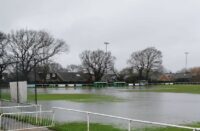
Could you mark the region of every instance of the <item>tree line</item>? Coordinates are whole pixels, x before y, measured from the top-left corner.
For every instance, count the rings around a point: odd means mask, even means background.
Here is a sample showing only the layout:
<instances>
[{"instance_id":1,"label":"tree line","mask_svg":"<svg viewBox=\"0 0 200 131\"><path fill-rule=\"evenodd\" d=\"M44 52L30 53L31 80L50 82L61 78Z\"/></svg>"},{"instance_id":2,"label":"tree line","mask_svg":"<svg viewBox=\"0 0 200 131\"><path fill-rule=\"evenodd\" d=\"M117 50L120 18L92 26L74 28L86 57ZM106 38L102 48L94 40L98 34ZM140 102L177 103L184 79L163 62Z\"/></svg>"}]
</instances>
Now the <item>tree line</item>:
<instances>
[{"instance_id":1,"label":"tree line","mask_svg":"<svg viewBox=\"0 0 200 131\"><path fill-rule=\"evenodd\" d=\"M18 69L21 79L28 80L28 76L32 70L33 71L35 67L41 68L44 80L45 81L47 72L48 73L51 67L51 70L63 70L63 67L59 63L55 63L52 58L54 56L64 52L68 52L68 46L64 40L56 38L49 33L45 31L39 31L23 29L19 29L21 30L13 31L7 34L0 32L0 80L2 80L3 72L7 71L14 72ZM133 80L149 80L149 77L153 71L154 72L159 71L162 67L162 52L154 47L149 47L143 50L133 52L130 57L127 61L128 66L120 71L116 71L115 66L116 57L112 55L112 53L108 51L108 52L98 49L93 51L89 50L86 50L81 53L80 54L81 65L74 65L72 64L67 67L66 70L71 71L75 70L81 72L88 73L92 81L100 81L104 79L110 74L115 75L118 80L125 80L127 76L135 79Z\"/></svg>"},{"instance_id":2,"label":"tree line","mask_svg":"<svg viewBox=\"0 0 200 131\"><path fill-rule=\"evenodd\" d=\"M0 74L1 78L0 79L2 79L2 74L10 65L10 67L14 72L17 68L19 70L20 76L22 79L27 80L29 73L33 70L36 65L40 65L42 66L50 60L55 55L68 50L68 47L64 40L54 38L54 37L47 32L43 31L28 30L22 29L21 30L13 31L12 32L8 34L0 33L0 51L1 49L0 56Z\"/></svg>"}]
</instances>

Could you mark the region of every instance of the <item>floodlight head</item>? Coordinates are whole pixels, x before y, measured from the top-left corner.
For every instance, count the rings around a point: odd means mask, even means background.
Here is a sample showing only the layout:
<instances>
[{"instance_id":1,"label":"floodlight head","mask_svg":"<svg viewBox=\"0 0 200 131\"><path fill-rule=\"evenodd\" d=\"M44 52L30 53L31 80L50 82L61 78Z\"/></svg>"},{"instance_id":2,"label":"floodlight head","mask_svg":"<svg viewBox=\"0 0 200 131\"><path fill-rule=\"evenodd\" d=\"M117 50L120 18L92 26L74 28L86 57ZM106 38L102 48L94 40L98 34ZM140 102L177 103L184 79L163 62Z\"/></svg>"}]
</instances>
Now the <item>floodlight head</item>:
<instances>
[{"instance_id":1,"label":"floodlight head","mask_svg":"<svg viewBox=\"0 0 200 131\"><path fill-rule=\"evenodd\" d=\"M111 44L108 42L104 42L105 45Z\"/></svg>"}]
</instances>

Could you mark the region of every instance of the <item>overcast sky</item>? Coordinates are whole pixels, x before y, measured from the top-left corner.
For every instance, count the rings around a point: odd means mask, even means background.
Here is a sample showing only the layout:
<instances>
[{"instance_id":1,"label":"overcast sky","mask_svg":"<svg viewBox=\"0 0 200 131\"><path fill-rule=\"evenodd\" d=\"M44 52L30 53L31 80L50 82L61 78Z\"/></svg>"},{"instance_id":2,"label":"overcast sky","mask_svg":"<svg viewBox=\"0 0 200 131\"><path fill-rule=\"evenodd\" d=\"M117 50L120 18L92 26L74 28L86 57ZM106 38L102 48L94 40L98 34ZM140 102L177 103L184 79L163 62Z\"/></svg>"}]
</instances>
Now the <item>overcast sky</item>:
<instances>
[{"instance_id":1,"label":"overcast sky","mask_svg":"<svg viewBox=\"0 0 200 131\"><path fill-rule=\"evenodd\" d=\"M105 50L104 41L109 42L108 49L117 58L116 63L116 68L121 69L127 66L126 62L132 52L153 46L162 51L163 55L163 65L168 69L172 71L176 71L185 67L185 56L184 52L189 52L188 59L188 67L200 66L200 0L0 0L0 31L8 33L12 30L15 30L23 28L27 29L44 30L48 31L57 38L64 39L70 47L70 51L55 58L57 62L61 63L64 67L69 64L80 64L79 54L84 50L88 49L92 50L101 49Z\"/></svg>"}]
</instances>

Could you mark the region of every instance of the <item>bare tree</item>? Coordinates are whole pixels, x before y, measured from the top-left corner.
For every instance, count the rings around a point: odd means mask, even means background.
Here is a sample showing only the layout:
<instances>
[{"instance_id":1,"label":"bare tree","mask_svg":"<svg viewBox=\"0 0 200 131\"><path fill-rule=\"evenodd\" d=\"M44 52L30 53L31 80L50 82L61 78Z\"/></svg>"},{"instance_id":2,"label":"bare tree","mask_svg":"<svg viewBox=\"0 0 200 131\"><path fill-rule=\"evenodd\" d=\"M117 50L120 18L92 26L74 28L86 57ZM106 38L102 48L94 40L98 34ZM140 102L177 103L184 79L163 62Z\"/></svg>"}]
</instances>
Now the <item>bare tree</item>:
<instances>
[{"instance_id":1,"label":"bare tree","mask_svg":"<svg viewBox=\"0 0 200 131\"><path fill-rule=\"evenodd\" d=\"M153 47L148 47L150 48L147 48L143 50L135 52L132 53L130 59L128 60L128 64L130 64L133 69L137 70L139 77L140 80L143 79L143 74L145 71L145 77L147 81L149 78L149 74L151 71L155 71L159 69L160 69L160 68L162 64L162 52Z\"/></svg>"},{"instance_id":2,"label":"bare tree","mask_svg":"<svg viewBox=\"0 0 200 131\"><path fill-rule=\"evenodd\" d=\"M45 83L46 82L47 74L50 73L50 68L49 63L50 62L46 61L42 63L39 63L37 67L36 68L37 71L42 82Z\"/></svg>"},{"instance_id":3,"label":"bare tree","mask_svg":"<svg viewBox=\"0 0 200 131\"><path fill-rule=\"evenodd\" d=\"M139 80L141 80L143 77L143 71L145 68L145 56L144 52L140 51L136 52L133 52L131 55L130 59L128 60L128 64L130 64L133 69L137 71L139 76Z\"/></svg>"},{"instance_id":4,"label":"bare tree","mask_svg":"<svg viewBox=\"0 0 200 131\"><path fill-rule=\"evenodd\" d=\"M3 74L3 73L6 69L10 63L10 58L6 50L7 43L7 39L5 34L0 32L0 80L2 80Z\"/></svg>"},{"instance_id":5,"label":"bare tree","mask_svg":"<svg viewBox=\"0 0 200 131\"><path fill-rule=\"evenodd\" d=\"M148 48L147 48L142 51L144 55L145 59L144 58L145 62L145 66L146 76L145 75L147 81L149 79L149 75L150 71L156 71L160 69L162 65L162 52L158 50L154 47L150 47Z\"/></svg>"},{"instance_id":6,"label":"bare tree","mask_svg":"<svg viewBox=\"0 0 200 131\"><path fill-rule=\"evenodd\" d=\"M13 61L19 61L19 69L23 75L23 78L27 80L28 79L28 75L34 67L36 65L40 63L44 62L48 60L57 54L68 50L66 43L62 40L58 39L56 39L48 33L44 31L26 30L22 29L8 34L8 42L9 52L13 59Z\"/></svg>"},{"instance_id":7,"label":"bare tree","mask_svg":"<svg viewBox=\"0 0 200 131\"><path fill-rule=\"evenodd\" d=\"M137 75L134 74L136 73L134 73L132 68L128 67L126 68L124 68L118 72L115 71L114 73L118 81L124 81L130 83L135 83Z\"/></svg>"},{"instance_id":8,"label":"bare tree","mask_svg":"<svg viewBox=\"0 0 200 131\"><path fill-rule=\"evenodd\" d=\"M188 71L192 75L192 80L193 82L200 82L200 67L194 67L189 69ZM185 70L184 70L185 71ZM184 73L185 73L185 72Z\"/></svg>"},{"instance_id":9,"label":"bare tree","mask_svg":"<svg viewBox=\"0 0 200 131\"><path fill-rule=\"evenodd\" d=\"M106 70L108 71L112 69L113 69L115 58L115 57L111 55L111 52L107 52L107 53L101 50L89 51L91 50L87 50L83 52L80 55L80 60L81 58L83 68L85 68L89 74L91 78L93 77L95 81L100 81L101 79L105 74Z\"/></svg>"}]
</instances>

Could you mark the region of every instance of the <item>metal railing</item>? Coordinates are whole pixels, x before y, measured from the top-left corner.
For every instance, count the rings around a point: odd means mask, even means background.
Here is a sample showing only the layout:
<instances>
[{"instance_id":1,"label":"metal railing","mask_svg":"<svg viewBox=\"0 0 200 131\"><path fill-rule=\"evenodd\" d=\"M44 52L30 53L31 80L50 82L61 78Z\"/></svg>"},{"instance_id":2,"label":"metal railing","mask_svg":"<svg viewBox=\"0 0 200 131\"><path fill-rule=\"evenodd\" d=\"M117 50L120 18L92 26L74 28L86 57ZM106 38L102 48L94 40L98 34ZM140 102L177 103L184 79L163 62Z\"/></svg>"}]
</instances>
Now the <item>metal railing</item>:
<instances>
[{"instance_id":1,"label":"metal railing","mask_svg":"<svg viewBox=\"0 0 200 131\"><path fill-rule=\"evenodd\" d=\"M48 111L42 111L41 105L29 105L25 106L18 106L4 107L0 107L0 111L4 109L7 112L1 112L0 117L0 129L13 131L14 130L15 130L35 129L49 127L54 125L54 120L55 112L58 110L73 112L76 112L84 114L86 118L85 119L87 122L87 131L90 131L90 126L91 116L99 116L103 117L116 119L121 120L127 122L127 127L128 131L132 131L131 124L134 122L138 123L156 125L161 126L178 128L183 129L188 129L194 131L200 131L200 128L196 128L192 127L179 125L164 123L148 121L141 120L128 118L124 117L111 115L86 111L79 110L66 108L58 107L52 107L52 110ZM33 108L31 107L36 108L32 111L26 111L26 108ZM9 112L9 109L13 109L12 108L17 110L10 110Z\"/></svg>"},{"instance_id":2,"label":"metal railing","mask_svg":"<svg viewBox=\"0 0 200 131\"><path fill-rule=\"evenodd\" d=\"M3 107L16 106L21 106L32 105L36 105L36 104L25 102L27 103L18 103L15 101L5 99L1 99L0 102L0 106Z\"/></svg>"},{"instance_id":3,"label":"metal railing","mask_svg":"<svg viewBox=\"0 0 200 131\"><path fill-rule=\"evenodd\" d=\"M146 124L157 125L162 126L173 127L183 129L188 129L194 131L200 131L200 128L197 128L186 126L177 125L173 124L163 123L157 122L147 121L135 119L128 118L124 117L116 116L105 114L98 113L86 111L79 110L66 108L56 107L52 107L54 111L59 110L69 111L74 112L82 113L86 115L87 125L87 131L90 131L90 116L93 115L107 117L116 119L120 119L126 121L127 121L128 125L128 131L131 131L131 123L134 122Z\"/></svg>"},{"instance_id":4,"label":"metal railing","mask_svg":"<svg viewBox=\"0 0 200 131\"><path fill-rule=\"evenodd\" d=\"M30 111L34 112L37 111L41 111L42 109L41 105L26 105L24 106L6 106L0 107L0 113L8 113L21 112L25 112Z\"/></svg>"},{"instance_id":5,"label":"metal railing","mask_svg":"<svg viewBox=\"0 0 200 131\"><path fill-rule=\"evenodd\" d=\"M53 125L54 123L54 115L53 111L37 111L35 112L22 112L8 113L4 113L0 115L0 129L4 130L13 131L18 130L35 129L49 127Z\"/></svg>"}]
</instances>

